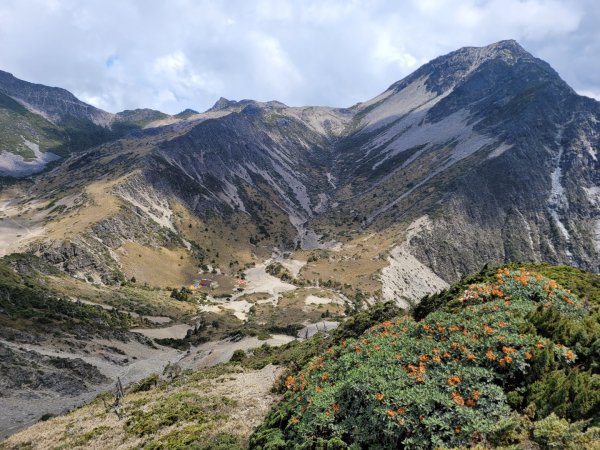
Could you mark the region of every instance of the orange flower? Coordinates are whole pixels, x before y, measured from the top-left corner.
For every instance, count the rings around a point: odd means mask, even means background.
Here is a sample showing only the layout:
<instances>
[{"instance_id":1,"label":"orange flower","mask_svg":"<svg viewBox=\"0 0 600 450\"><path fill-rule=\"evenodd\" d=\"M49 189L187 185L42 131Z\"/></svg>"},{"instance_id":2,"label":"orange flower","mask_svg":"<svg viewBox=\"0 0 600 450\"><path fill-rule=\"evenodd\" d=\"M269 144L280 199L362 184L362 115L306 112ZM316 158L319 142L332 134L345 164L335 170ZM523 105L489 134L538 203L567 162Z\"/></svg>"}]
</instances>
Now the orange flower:
<instances>
[{"instance_id":1,"label":"orange flower","mask_svg":"<svg viewBox=\"0 0 600 450\"><path fill-rule=\"evenodd\" d=\"M346 348L347 346L347 341L345 340L341 342L343 343L341 344L342 348Z\"/></svg>"},{"instance_id":2,"label":"orange flower","mask_svg":"<svg viewBox=\"0 0 600 450\"><path fill-rule=\"evenodd\" d=\"M451 356L451 354L450 353L446 351L443 355L444 358L450 358Z\"/></svg>"},{"instance_id":3,"label":"orange flower","mask_svg":"<svg viewBox=\"0 0 600 450\"><path fill-rule=\"evenodd\" d=\"M494 361L496 358L496 356L494 352L490 349L488 349L486 353L486 358L491 361Z\"/></svg>"},{"instance_id":4,"label":"orange flower","mask_svg":"<svg viewBox=\"0 0 600 450\"><path fill-rule=\"evenodd\" d=\"M524 355L525 359L528 360L532 359L532 353L528 352L525 352Z\"/></svg>"},{"instance_id":5,"label":"orange flower","mask_svg":"<svg viewBox=\"0 0 600 450\"><path fill-rule=\"evenodd\" d=\"M492 296L501 297L505 296L504 295L503 291L497 288L493 288L491 291Z\"/></svg>"},{"instance_id":6,"label":"orange flower","mask_svg":"<svg viewBox=\"0 0 600 450\"><path fill-rule=\"evenodd\" d=\"M479 399L480 395L480 391L478 390L474 390L472 394L473 399L476 401Z\"/></svg>"},{"instance_id":7,"label":"orange flower","mask_svg":"<svg viewBox=\"0 0 600 450\"><path fill-rule=\"evenodd\" d=\"M320 393L322 390L323 389L319 386L316 386L315 388L315 392Z\"/></svg>"},{"instance_id":8,"label":"orange flower","mask_svg":"<svg viewBox=\"0 0 600 450\"><path fill-rule=\"evenodd\" d=\"M461 381L460 377L459 377L455 375L449 378L448 377L447 383L452 386L456 385L457 384Z\"/></svg>"},{"instance_id":9,"label":"orange flower","mask_svg":"<svg viewBox=\"0 0 600 450\"><path fill-rule=\"evenodd\" d=\"M379 401L382 401L384 398L384 394L380 392L379 392L375 394L375 399Z\"/></svg>"},{"instance_id":10,"label":"orange flower","mask_svg":"<svg viewBox=\"0 0 600 450\"><path fill-rule=\"evenodd\" d=\"M401 407L397 409L398 414L404 414L406 412L406 408L405 407Z\"/></svg>"},{"instance_id":11,"label":"orange flower","mask_svg":"<svg viewBox=\"0 0 600 450\"><path fill-rule=\"evenodd\" d=\"M461 432L461 428L460 426L456 426L454 429L455 433L457 433L457 434Z\"/></svg>"},{"instance_id":12,"label":"orange flower","mask_svg":"<svg viewBox=\"0 0 600 450\"><path fill-rule=\"evenodd\" d=\"M290 376L287 377L285 381L285 384L289 390L293 385L294 385L295 381L294 377L290 375Z\"/></svg>"},{"instance_id":13,"label":"orange flower","mask_svg":"<svg viewBox=\"0 0 600 450\"><path fill-rule=\"evenodd\" d=\"M291 418L291 422L294 424L296 424L300 422L300 418L296 416L294 416Z\"/></svg>"},{"instance_id":14,"label":"orange flower","mask_svg":"<svg viewBox=\"0 0 600 450\"><path fill-rule=\"evenodd\" d=\"M362 343L365 345L367 345L369 341L367 340L369 339L366 338L362 339Z\"/></svg>"},{"instance_id":15,"label":"orange flower","mask_svg":"<svg viewBox=\"0 0 600 450\"><path fill-rule=\"evenodd\" d=\"M416 376L415 381L419 383L423 382L424 380L424 376L420 374Z\"/></svg>"},{"instance_id":16,"label":"orange flower","mask_svg":"<svg viewBox=\"0 0 600 450\"><path fill-rule=\"evenodd\" d=\"M503 346L502 348L502 352L506 354L508 354L516 352L516 349L515 349L511 347Z\"/></svg>"},{"instance_id":17,"label":"orange flower","mask_svg":"<svg viewBox=\"0 0 600 450\"><path fill-rule=\"evenodd\" d=\"M392 325L393 324L389 321L384 321L382 324L383 328L386 329L391 327Z\"/></svg>"},{"instance_id":18,"label":"orange flower","mask_svg":"<svg viewBox=\"0 0 600 450\"><path fill-rule=\"evenodd\" d=\"M573 352L569 350L569 351L566 352L565 355L566 358L571 361L575 359L575 356Z\"/></svg>"},{"instance_id":19,"label":"orange flower","mask_svg":"<svg viewBox=\"0 0 600 450\"><path fill-rule=\"evenodd\" d=\"M396 414L396 412L390 409L387 410L387 415L390 417L394 417Z\"/></svg>"},{"instance_id":20,"label":"orange flower","mask_svg":"<svg viewBox=\"0 0 600 450\"><path fill-rule=\"evenodd\" d=\"M330 377L330 375L328 373L324 373L321 378L322 381L327 381Z\"/></svg>"},{"instance_id":21,"label":"orange flower","mask_svg":"<svg viewBox=\"0 0 600 450\"><path fill-rule=\"evenodd\" d=\"M483 324L483 331L487 334L492 334L494 330L489 325L485 324L484 326Z\"/></svg>"},{"instance_id":22,"label":"orange flower","mask_svg":"<svg viewBox=\"0 0 600 450\"><path fill-rule=\"evenodd\" d=\"M509 324L507 322L501 321L499 323L498 321L498 326L501 327L505 327Z\"/></svg>"},{"instance_id":23,"label":"orange flower","mask_svg":"<svg viewBox=\"0 0 600 450\"><path fill-rule=\"evenodd\" d=\"M419 361L424 362L428 361L429 357L428 355L422 355L420 356L419 357Z\"/></svg>"},{"instance_id":24,"label":"orange flower","mask_svg":"<svg viewBox=\"0 0 600 450\"><path fill-rule=\"evenodd\" d=\"M466 406L471 407L473 407L475 405L475 401L472 399L467 399L466 402Z\"/></svg>"},{"instance_id":25,"label":"orange flower","mask_svg":"<svg viewBox=\"0 0 600 450\"><path fill-rule=\"evenodd\" d=\"M339 412L341 408L339 404L335 403L332 406L332 408L334 412L335 413Z\"/></svg>"},{"instance_id":26,"label":"orange flower","mask_svg":"<svg viewBox=\"0 0 600 450\"><path fill-rule=\"evenodd\" d=\"M441 361L441 360L440 356L436 355L432 357L432 360L437 363L440 363Z\"/></svg>"},{"instance_id":27,"label":"orange flower","mask_svg":"<svg viewBox=\"0 0 600 450\"><path fill-rule=\"evenodd\" d=\"M511 364L513 361L512 357L508 356L507 356L503 359L505 360L507 364Z\"/></svg>"},{"instance_id":28,"label":"orange flower","mask_svg":"<svg viewBox=\"0 0 600 450\"><path fill-rule=\"evenodd\" d=\"M540 349L544 348L544 344L542 342L538 341L536 344L536 346L539 350Z\"/></svg>"},{"instance_id":29,"label":"orange flower","mask_svg":"<svg viewBox=\"0 0 600 450\"><path fill-rule=\"evenodd\" d=\"M475 355L471 353L471 355L470 353L467 357L467 359L471 360L475 360L476 358L476 356Z\"/></svg>"},{"instance_id":30,"label":"orange flower","mask_svg":"<svg viewBox=\"0 0 600 450\"><path fill-rule=\"evenodd\" d=\"M400 353L396 353L395 356L396 359L401 359L402 355Z\"/></svg>"},{"instance_id":31,"label":"orange flower","mask_svg":"<svg viewBox=\"0 0 600 450\"><path fill-rule=\"evenodd\" d=\"M458 392L454 391L451 396L453 401L458 405L461 406L465 405L464 404L464 400L461 395Z\"/></svg>"}]
</instances>

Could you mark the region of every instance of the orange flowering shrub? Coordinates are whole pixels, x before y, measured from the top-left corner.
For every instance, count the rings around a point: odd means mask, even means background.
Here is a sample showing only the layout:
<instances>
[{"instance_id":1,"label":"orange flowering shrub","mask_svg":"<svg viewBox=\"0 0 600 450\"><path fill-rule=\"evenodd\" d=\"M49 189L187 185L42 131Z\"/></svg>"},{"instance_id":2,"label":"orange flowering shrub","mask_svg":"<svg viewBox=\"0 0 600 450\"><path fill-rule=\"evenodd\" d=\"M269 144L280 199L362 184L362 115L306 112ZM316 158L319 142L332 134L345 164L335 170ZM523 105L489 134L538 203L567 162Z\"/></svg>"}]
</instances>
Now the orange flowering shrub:
<instances>
[{"instance_id":1,"label":"orange flowering shrub","mask_svg":"<svg viewBox=\"0 0 600 450\"><path fill-rule=\"evenodd\" d=\"M581 301L547 279L526 271L513 271L502 269L496 275L495 282L487 285L472 284L457 300L460 310L434 311L418 322L407 317L373 326L359 340L349 339L309 364L312 369L286 379L286 386L297 394L288 392L277 416L273 416L273 426L280 428L286 447L291 448L302 445L308 448L316 447L318 442L340 442L360 448L415 448L464 447L489 431L511 412L503 388L516 380L523 380L531 371L539 352L548 352L566 366L576 359L574 351L530 332L524 332L527 314L548 303L569 317L581 317L585 310ZM320 390L300 388L304 382L306 387L319 386Z\"/></svg>"}]
</instances>

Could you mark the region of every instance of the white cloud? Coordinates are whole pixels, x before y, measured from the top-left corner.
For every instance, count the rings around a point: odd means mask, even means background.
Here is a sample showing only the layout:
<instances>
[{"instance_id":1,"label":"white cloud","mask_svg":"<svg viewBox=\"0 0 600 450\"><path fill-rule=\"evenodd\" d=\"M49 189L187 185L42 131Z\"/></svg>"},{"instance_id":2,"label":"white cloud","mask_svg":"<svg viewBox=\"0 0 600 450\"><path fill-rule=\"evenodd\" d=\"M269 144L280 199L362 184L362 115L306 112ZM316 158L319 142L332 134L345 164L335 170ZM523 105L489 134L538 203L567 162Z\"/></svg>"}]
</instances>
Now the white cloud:
<instances>
[{"instance_id":1,"label":"white cloud","mask_svg":"<svg viewBox=\"0 0 600 450\"><path fill-rule=\"evenodd\" d=\"M459 3L451 0L415 0L411 2L388 0L221 0L174 0L167 2L156 0L110 0L82 2L75 0L3 0L0 4L0 68L28 80L67 88L83 99L110 111L143 107L149 107L175 113L185 108L206 109L221 96L237 99L279 100L291 105L320 104L347 106L374 96L430 59L465 45L481 46L503 39L514 38L535 55L547 60L577 90L594 93L600 92L600 2L593 0L467 0Z\"/></svg>"}]
</instances>

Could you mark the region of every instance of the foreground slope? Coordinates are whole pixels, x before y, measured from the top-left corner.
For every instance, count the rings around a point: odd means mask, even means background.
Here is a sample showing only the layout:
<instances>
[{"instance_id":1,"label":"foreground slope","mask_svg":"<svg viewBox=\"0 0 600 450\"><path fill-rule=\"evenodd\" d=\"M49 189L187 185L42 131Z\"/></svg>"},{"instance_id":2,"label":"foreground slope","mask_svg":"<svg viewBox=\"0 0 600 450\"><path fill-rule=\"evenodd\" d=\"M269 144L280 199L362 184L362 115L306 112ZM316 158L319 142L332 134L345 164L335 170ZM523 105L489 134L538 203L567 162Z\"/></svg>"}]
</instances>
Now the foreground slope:
<instances>
[{"instance_id":1,"label":"foreground slope","mask_svg":"<svg viewBox=\"0 0 600 450\"><path fill-rule=\"evenodd\" d=\"M174 366L129 388L122 404L120 419L109 407L114 398L111 393L64 416L44 421L5 440L3 448L49 448L63 445L72 448L247 448L357 448L361 443L371 448L422 448L459 446L538 448L597 448L600 442L597 420L600 403L597 360L599 276L573 268L537 265L526 268L513 267L482 270L441 294L443 307L416 321L388 302L353 315L336 330L277 348L264 346L245 353L237 352L232 363L208 369L180 371ZM586 300L582 300L532 269L556 276ZM267 416L248 441L250 430ZM274 381L277 394L267 393ZM278 402L267 415L268 405Z\"/></svg>"}]
</instances>

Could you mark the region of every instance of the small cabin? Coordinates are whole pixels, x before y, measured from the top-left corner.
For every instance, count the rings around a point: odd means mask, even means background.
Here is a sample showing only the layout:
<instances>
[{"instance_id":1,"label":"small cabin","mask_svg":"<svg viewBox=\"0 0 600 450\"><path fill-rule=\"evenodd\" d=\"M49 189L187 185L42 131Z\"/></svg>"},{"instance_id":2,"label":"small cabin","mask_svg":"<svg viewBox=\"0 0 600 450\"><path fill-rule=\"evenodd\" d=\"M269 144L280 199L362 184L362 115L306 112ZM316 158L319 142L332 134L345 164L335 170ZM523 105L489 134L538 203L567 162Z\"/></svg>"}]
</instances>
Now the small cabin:
<instances>
[{"instance_id":1,"label":"small cabin","mask_svg":"<svg viewBox=\"0 0 600 450\"><path fill-rule=\"evenodd\" d=\"M200 280L200 286L203 287L211 287L212 283L212 280L208 279L204 279Z\"/></svg>"}]
</instances>

